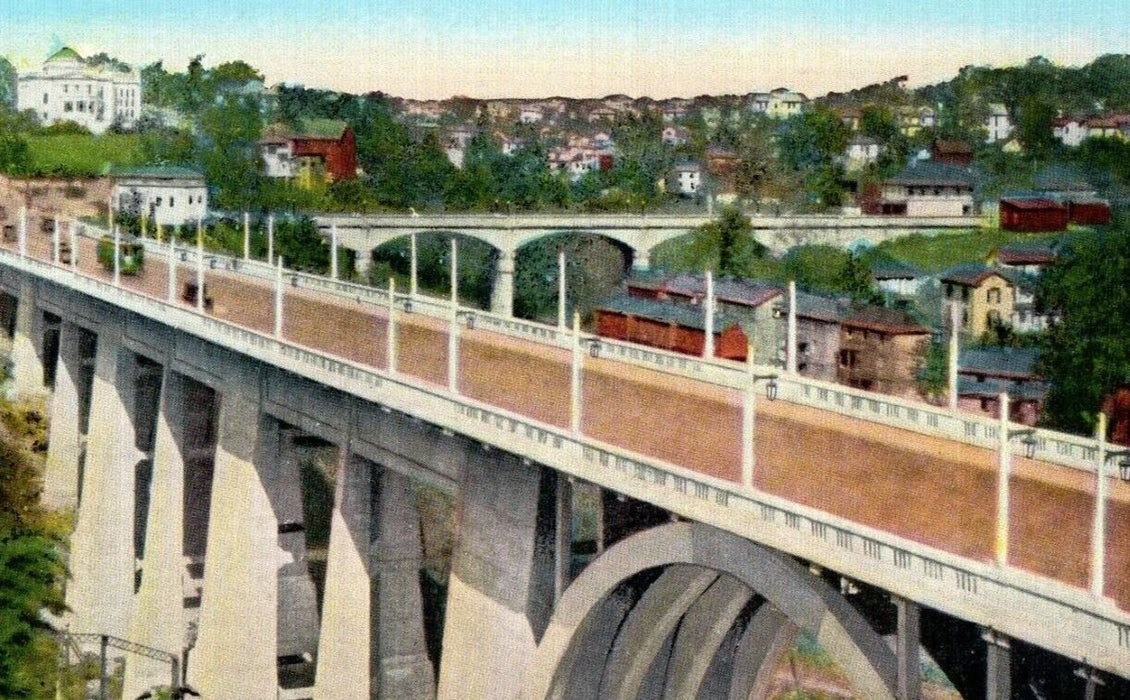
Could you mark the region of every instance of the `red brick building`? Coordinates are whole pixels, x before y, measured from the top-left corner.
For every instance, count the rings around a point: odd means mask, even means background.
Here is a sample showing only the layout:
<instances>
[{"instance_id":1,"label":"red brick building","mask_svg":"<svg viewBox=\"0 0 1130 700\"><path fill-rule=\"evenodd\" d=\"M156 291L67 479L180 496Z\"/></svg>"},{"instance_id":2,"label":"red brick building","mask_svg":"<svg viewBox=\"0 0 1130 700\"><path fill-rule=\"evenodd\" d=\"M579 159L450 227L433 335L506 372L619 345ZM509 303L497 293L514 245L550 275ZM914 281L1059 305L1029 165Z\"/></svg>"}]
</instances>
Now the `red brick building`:
<instances>
[{"instance_id":1,"label":"red brick building","mask_svg":"<svg viewBox=\"0 0 1130 700\"><path fill-rule=\"evenodd\" d=\"M356 141L353 131L345 121L325 119L303 120L296 129L283 124L276 124L267 128L260 142L265 173L269 177L297 178L307 182L318 179L329 182L352 179L357 175Z\"/></svg>"},{"instance_id":2,"label":"red brick building","mask_svg":"<svg viewBox=\"0 0 1130 700\"><path fill-rule=\"evenodd\" d=\"M702 356L705 345L705 313L700 307L690 307L635 297L623 296L612 299L595 309L597 332L599 336L650 346L684 354ZM715 328L715 357L745 362L749 339L737 323L732 323L725 328Z\"/></svg>"}]
</instances>

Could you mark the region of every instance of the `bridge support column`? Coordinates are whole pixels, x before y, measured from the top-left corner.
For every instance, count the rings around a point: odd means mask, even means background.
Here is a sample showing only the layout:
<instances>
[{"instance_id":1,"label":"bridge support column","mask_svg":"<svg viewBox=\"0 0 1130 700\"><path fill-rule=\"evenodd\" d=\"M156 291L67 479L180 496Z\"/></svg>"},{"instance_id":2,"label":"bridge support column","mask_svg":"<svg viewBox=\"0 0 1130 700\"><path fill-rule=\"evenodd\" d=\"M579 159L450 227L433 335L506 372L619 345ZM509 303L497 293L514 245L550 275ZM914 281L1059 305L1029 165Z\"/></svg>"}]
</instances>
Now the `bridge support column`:
<instances>
[{"instance_id":1,"label":"bridge support column","mask_svg":"<svg viewBox=\"0 0 1130 700\"><path fill-rule=\"evenodd\" d=\"M458 495L457 541L450 575L439 692L440 698L520 698L538 642L552 613L554 585L554 472L489 452L476 460L469 460L464 469Z\"/></svg>"},{"instance_id":2,"label":"bridge support column","mask_svg":"<svg viewBox=\"0 0 1130 700\"><path fill-rule=\"evenodd\" d=\"M433 698L436 692L433 667L427 656L419 575L422 564L420 533L411 484L406 477L345 453L338 473L330 544L315 697L319 700L362 698Z\"/></svg>"},{"instance_id":3,"label":"bridge support column","mask_svg":"<svg viewBox=\"0 0 1130 700\"><path fill-rule=\"evenodd\" d=\"M12 349L14 333L18 308L17 298L5 292L0 292L0 354L10 355Z\"/></svg>"},{"instance_id":4,"label":"bridge support column","mask_svg":"<svg viewBox=\"0 0 1130 700\"><path fill-rule=\"evenodd\" d=\"M82 450L82 442L80 412L80 395L82 380L82 364L81 331L74 323L63 322L60 329L59 352L56 365L54 393L50 405L49 444L45 467L43 501L48 508L73 508L77 506L79 482L79 467Z\"/></svg>"},{"instance_id":5,"label":"bridge support column","mask_svg":"<svg viewBox=\"0 0 1130 700\"><path fill-rule=\"evenodd\" d=\"M515 251L503 250L500 254L491 293L491 313L507 316L513 316L515 260Z\"/></svg>"},{"instance_id":6,"label":"bridge support column","mask_svg":"<svg viewBox=\"0 0 1130 700\"><path fill-rule=\"evenodd\" d=\"M897 668L897 687L898 697L902 700L918 700L921 696L920 633L920 609L916 602L907 599L895 597L894 601L897 617L896 642Z\"/></svg>"},{"instance_id":7,"label":"bridge support column","mask_svg":"<svg viewBox=\"0 0 1130 700\"><path fill-rule=\"evenodd\" d=\"M274 698L278 694L277 658L278 571L287 554L279 548L279 524L267 493L276 477L277 425L260 411L258 387L239 387L223 394L220 403L219 431L212 491L202 603L197 644L188 664L189 683L205 697Z\"/></svg>"},{"instance_id":8,"label":"bridge support column","mask_svg":"<svg viewBox=\"0 0 1130 700\"><path fill-rule=\"evenodd\" d=\"M640 249L633 249L632 254L632 270L638 272L645 272L651 269L651 249L642 250Z\"/></svg>"},{"instance_id":9,"label":"bridge support column","mask_svg":"<svg viewBox=\"0 0 1130 700\"><path fill-rule=\"evenodd\" d=\"M134 599L136 570L135 533L135 469L143 454L136 448L134 418L131 410L136 394L136 357L122 349L120 328L103 327L98 336L85 467L83 473L82 500L71 541L72 579L66 599L73 612L72 631L127 637Z\"/></svg>"},{"instance_id":10,"label":"bridge support column","mask_svg":"<svg viewBox=\"0 0 1130 700\"><path fill-rule=\"evenodd\" d=\"M354 265L355 273L362 283L368 283L372 267L372 250L354 250Z\"/></svg>"},{"instance_id":11,"label":"bridge support column","mask_svg":"<svg viewBox=\"0 0 1130 700\"><path fill-rule=\"evenodd\" d=\"M16 313L16 320L11 352L12 377L11 382L11 391L13 395L41 395L46 391L44 367L41 358L43 341L42 314L37 307L36 299L37 295L35 282L31 278L22 281Z\"/></svg>"},{"instance_id":12,"label":"bridge support column","mask_svg":"<svg viewBox=\"0 0 1130 700\"><path fill-rule=\"evenodd\" d=\"M187 569L184 555L187 452L191 447L186 438L188 415L193 408L188 391L188 379L165 368L155 443L146 540L141 584L129 636L130 641L171 653L179 658L186 645L188 618L185 610ZM169 683L170 671L168 663L134 655L127 660L123 697L134 698L156 685Z\"/></svg>"},{"instance_id":13,"label":"bridge support column","mask_svg":"<svg viewBox=\"0 0 1130 700\"><path fill-rule=\"evenodd\" d=\"M1011 651L1009 638L991 629L985 631L982 637L986 643L987 655L986 684L986 700L1008 700L1011 696Z\"/></svg>"},{"instance_id":14,"label":"bridge support column","mask_svg":"<svg viewBox=\"0 0 1130 700\"><path fill-rule=\"evenodd\" d=\"M284 687L313 686L314 664L318 646L319 618L316 593L307 558L307 544L300 456L295 443L301 434L295 430L283 430L276 457L277 471L273 477L268 477L268 491L278 523L278 545L282 559L277 573L278 649L281 682L284 675L295 677L286 681Z\"/></svg>"}]
</instances>

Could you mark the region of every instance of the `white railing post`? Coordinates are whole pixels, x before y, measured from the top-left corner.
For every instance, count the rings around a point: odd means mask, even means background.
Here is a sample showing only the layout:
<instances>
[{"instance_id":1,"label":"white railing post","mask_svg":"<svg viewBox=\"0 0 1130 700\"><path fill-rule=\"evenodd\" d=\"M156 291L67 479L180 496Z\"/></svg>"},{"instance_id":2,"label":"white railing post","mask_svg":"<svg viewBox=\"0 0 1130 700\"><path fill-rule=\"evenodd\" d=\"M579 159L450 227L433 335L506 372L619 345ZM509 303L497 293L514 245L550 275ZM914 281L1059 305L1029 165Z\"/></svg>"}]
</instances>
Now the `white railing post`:
<instances>
[{"instance_id":1,"label":"white railing post","mask_svg":"<svg viewBox=\"0 0 1130 700\"><path fill-rule=\"evenodd\" d=\"M111 195L108 200L108 228L111 232L114 229L115 223L114 197Z\"/></svg>"},{"instance_id":2,"label":"white railing post","mask_svg":"<svg viewBox=\"0 0 1130 700\"><path fill-rule=\"evenodd\" d=\"M267 260L268 264L274 263L274 214L269 214L267 222Z\"/></svg>"},{"instance_id":3,"label":"white railing post","mask_svg":"<svg viewBox=\"0 0 1130 700\"><path fill-rule=\"evenodd\" d=\"M704 303L705 326L703 356L707 359L713 359L715 354L714 329L714 297L713 276L711 270L707 270L705 274L706 291Z\"/></svg>"},{"instance_id":4,"label":"white railing post","mask_svg":"<svg viewBox=\"0 0 1130 700\"><path fill-rule=\"evenodd\" d=\"M1093 522L1091 562L1091 591L1094 596L1102 597L1105 585L1106 523L1108 486L1106 476L1107 447L1106 438L1107 416L1100 411L1095 432L1097 447L1095 511Z\"/></svg>"},{"instance_id":5,"label":"white railing post","mask_svg":"<svg viewBox=\"0 0 1130 700\"><path fill-rule=\"evenodd\" d=\"M275 280L274 336L277 339L282 339L283 329L283 267L284 261L280 255L277 260Z\"/></svg>"},{"instance_id":6,"label":"white railing post","mask_svg":"<svg viewBox=\"0 0 1130 700\"><path fill-rule=\"evenodd\" d=\"M175 302L177 275L177 268L175 258L176 253L175 238L170 238L167 252L168 256L167 264L168 268L167 273L167 299L170 304Z\"/></svg>"},{"instance_id":7,"label":"white railing post","mask_svg":"<svg viewBox=\"0 0 1130 700\"><path fill-rule=\"evenodd\" d=\"M955 302L950 308L950 325L949 348L947 360L948 404L951 411L958 411L958 379L960 346L959 341L959 332L960 310Z\"/></svg>"},{"instance_id":8,"label":"white railing post","mask_svg":"<svg viewBox=\"0 0 1130 700\"><path fill-rule=\"evenodd\" d=\"M999 408L998 474L996 520L996 527L994 545L995 560L998 566L1007 566L1009 545L1010 492L1011 458L1009 427L1009 396L1005 391L998 396Z\"/></svg>"},{"instance_id":9,"label":"white railing post","mask_svg":"<svg viewBox=\"0 0 1130 700\"><path fill-rule=\"evenodd\" d=\"M795 280L789 280L788 287L788 302L786 336L786 370L788 374L793 375L797 374L798 368L797 315L796 286ZM752 355L750 361L753 362Z\"/></svg>"},{"instance_id":10,"label":"white railing post","mask_svg":"<svg viewBox=\"0 0 1130 700\"><path fill-rule=\"evenodd\" d=\"M18 235L18 253L21 258L26 257L27 253L27 210L26 206L21 206L19 210Z\"/></svg>"},{"instance_id":11,"label":"white railing post","mask_svg":"<svg viewBox=\"0 0 1130 700\"><path fill-rule=\"evenodd\" d=\"M338 265L338 233L336 223L331 223L331 247L330 256L331 278L337 280L339 276Z\"/></svg>"},{"instance_id":12,"label":"white railing post","mask_svg":"<svg viewBox=\"0 0 1130 700\"><path fill-rule=\"evenodd\" d=\"M203 234L198 221L197 237L196 266L196 283L197 287L196 302L196 307L197 311L203 313L205 309L204 267Z\"/></svg>"},{"instance_id":13,"label":"white railing post","mask_svg":"<svg viewBox=\"0 0 1130 700\"><path fill-rule=\"evenodd\" d=\"M453 393L458 393L458 364L459 343L458 336L459 332L458 323L458 276L457 257L458 253L457 238L451 237L450 264L450 286L451 290L450 303L450 318L448 352L448 388Z\"/></svg>"},{"instance_id":14,"label":"white railing post","mask_svg":"<svg viewBox=\"0 0 1130 700\"><path fill-rule=\"evenodd\" d=\"M409 235L410 251L410 267L409 292L410 298L415 299L418 293L417 268L417 234L414 232Z\"/></svg>"},{"instance_id":15,"label":"white railing post","mask_svg":"<svg viewBox=\"0 0 1130 700\"><path fill-rule=\"evenodd\" d=\"M68 226L71 244L70 264L72 271L77 271L79 251L78 247L77 226L76 222L72 220L68 222Z\"/></svg>"},{"instance_id":16,"label":"white railing post","mask_svg":"<svg viewBox=\"0 0 1130 700\"><path fill-rule=\"evenodd\" d=\"M389 278L388 305L388 318L386 331L387 351L387 369L390 374L396 374L397 335L395 299L396 289L394 276Z\"/></svg>"},{"instance_id":17,"label":"white railing post","mask_svg":"<svg viewBox=\"0 0 1130 700\"><path fill-rule=\"evenodd\" d=\"M52 235L52 258L55 265L60 265L61 248L60 231L59 219L57 218L53 220Z\"/></svg>"},{"instance_id":18,"label":"white railing post","mask_svg":"<svg viewBox=\"0 0 1130 700\"><path fill-rule=\"evenodd\" d=\"M563 331L566 329L566 269L565 250L560 249L558 255L558 328Z\"/></svg>"},{"instance_id":19,"label":"white railing post","mask_svg":"<svg viewBox=\"0 0 1130 700\"><path fill-rule=\"evenodd\" d=\"M570 423L571 430L574 436L579 436L581 432L582 408L582 397L583 359L580 332L580 313L574 310L573 319L571 376L571 400Z\"/></svg>"},{"instance_id":20,"label":"white railing post","mask_svg":"<svg viewBox=\"0 0 1130 700\"><path fill-rule=\"evenodd\" d=\"M120 247L121 243L120 236L120 227L116 225L113 229L113 276L112 280L115 287L120 286L121 266L121 254Z\"/></svg>"},{"instance_id":21,"label":"white railing post","mask_svg":"<svg viewBox=\"0 0 1130 700\"><path fill-rule=\"evenodd\" d=\"M243 217L243 260L250 260L250 225L249 212L244 212Z\"/></svg>"},{"instance_id":22,"label":"white railing post","mask_svg":"<svg viewBox=\"0 0 1130 700\"><path fill-rule=\"evenodd\" d=\"M751 346L747 354L750 358L747 364L748 371L743 396L742 423L741 437L742 443L741 455L742 475L742 484L748 488L753 488L755 461L754 439L755 427L756 393L756 380L752 355L753 348Z\"/></svg>"}]
</instances>

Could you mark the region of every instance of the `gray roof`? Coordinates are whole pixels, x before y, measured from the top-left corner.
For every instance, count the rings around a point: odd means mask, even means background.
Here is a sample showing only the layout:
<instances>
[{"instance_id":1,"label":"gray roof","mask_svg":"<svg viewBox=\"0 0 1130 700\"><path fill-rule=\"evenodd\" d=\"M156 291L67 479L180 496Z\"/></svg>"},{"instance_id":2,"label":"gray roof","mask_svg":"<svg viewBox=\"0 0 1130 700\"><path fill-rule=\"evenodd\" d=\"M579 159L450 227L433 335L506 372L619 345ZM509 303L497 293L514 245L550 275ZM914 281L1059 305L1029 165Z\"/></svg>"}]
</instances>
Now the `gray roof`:
<instances>
[{"instance_id":1,"label":"gray roof","mask_svg":"<svg viewBox=\"0 0 1130 700\"><path fill-rule=\"evenodd\" d=\"M923 161L915 160L895 177L887 181L890 184L916 186L962 186L973 187L975 180L974 175L966 169L951 165L927 160Z\"/></svg>"},{"instance_id":2,"label":"gray roof","mask_svg":"<svg viewBox=\"0 0 1130 700\"><path fill-rule=\"evenodd\" d=\"M894 259L881 259L873 262L870 266L870 272L873 279L877 280L900 279L913 279L921 277L925 275L924 271L913 265Z\"/></svg>"},{"instance_id":3,"label":"gray roof","mask_svg":"<svg viewBox=\"0 0 1130 700\"><path fill-rule=\"evenodd\" d=\"M674 303L644 299L622 295L608 300L596 307L598 311L603 310L641 318L645 318L700 330L705 330L705 313L701 307L680 305ZM722 331L720 322L715 328L716 335Z\"/></svg>"},{"instance_id":4,"label":"gray roof","mask_svg":"<svg viewBox=\"0 0 1130 700\"><path fill-rule=\"evenodd\" d=\"M112 170L111 177L120 178L176 179L190 179L203 181L204 177L202 173L189 168L176 166L144 166Z\"/></svg>"},{"instance_id":5,"label":"gray roof","mask_svg":"<svg viewBox=\"0 0 1130 700\"><path fill-rule=\"evenodd\" d=\"M1036 365L1040 354L1037 348L989 347L987 348L974 348L963 350L959 353L959 372L975 374L981 374L1020 378L1034 378Z\"/></svg>"}]
</instances>

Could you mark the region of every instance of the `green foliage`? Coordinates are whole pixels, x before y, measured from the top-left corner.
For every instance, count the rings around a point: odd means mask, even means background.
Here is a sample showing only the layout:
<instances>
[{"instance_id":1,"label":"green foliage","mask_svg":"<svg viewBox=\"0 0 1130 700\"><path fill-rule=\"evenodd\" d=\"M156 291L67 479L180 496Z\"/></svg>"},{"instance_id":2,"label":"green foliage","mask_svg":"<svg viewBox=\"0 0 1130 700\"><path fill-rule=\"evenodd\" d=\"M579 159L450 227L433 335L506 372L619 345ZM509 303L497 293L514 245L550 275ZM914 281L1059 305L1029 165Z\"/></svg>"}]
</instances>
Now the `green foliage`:
<instances>
[{"instance_id":1,"label":"green foliage","mask_svg":"<svg viewBox=\"0 0 1130 700\"><path fill-rule=\"evenodd\" d=\"M320 234L314 221L307 217L296 220L287 220L275 221L275 254L283 256L287 268L317 273L326 273L330 266L330 246L324 237Z\"/></svg>"},{"instance_id":2,"label":"green foliage","mask_svg":"<svg viewBox=\"0 0 1130 700\"><path fill-rule=\"evenodd\" d=\"M551 322L556 320L558 300L558 251L564 251L566 262L566 312L570 320L574 309L586 316L594 305L607 298L620 283L624 274L626 263L625 252L616 244L602 237L580 234L560 234L534 241L520 248L516 256L515 291L515 313L520 317Z\"/></svg>"},{"instance_id":3,"label":"green foliage","mask_svg":"<svg viewBox=\"0 0 1130 700\"><path fill-rule=\"evenodd\" d=\"M458 242L458 273L459 295L461 302L485 308L489 306L497 253L492 246L476 239L456 235ZM450 241L453 234L437 233L422 233L417 236L417 275L420 288L441 295L450 295ZM398 283L407 279L410 273L410 243L406 236L379 247L373 254L374 269L381 267L380 278L375 273L372 280L381 285L386 284L388 275L383 271L391 269L398 277Z\"/></svg>"},{"instance_id":4,"label":"green foliage","mask_svg":"<svg viewBox=\"0 0 1130 700\"><path fill-rule=\"evenodd\" d=\"M259 163L258 142L262 127L258 104L255 100L232 100L210 105L199 114L197 128L196 157L204 172L207 182L216 189L215 206L222 209L246 210L255 204L259 185Z\"/></svg>"},{"instance_id":5,"label":"green foliage","mask_svg":"<svg viewBox=\"0 0 1130 700\"><path fill-rule=\"evenodd\" d=\"M948 342L932 342L928 348L918 375L918 390L924 396L936 399L943 397L948 388Z\"/></svg>"},{"instance_id":6,"label":"green foliage","mask_svg":"<svg viewBox=\"0 0 1130 700\"><path fill-rule=\"evenodd\" d=\"M140 273L144 264L144 247L139 241L123 239L119 242L119 249L118 264L120 273L124 275L136 275ZM97 259L104 269L113 270L115 265L114 256L114 239L110 236L103 236L97 245Z\"/></svg>"},{"instance_id":7,"label":"green foliage","mask_svg":"<svg viewBox=\"0 0 1130 700\"><path fill-rule=\"evenodd\" d=\"M32 168L32 157L28 142L22 136L12 133L0 133L0 171L11 175L20 176L28 175Z\"/></svg>"},{"instance_id":8,"label":"green foliage","mask_svg":"<svg viewBox=\"0 0 1130 700\"><path fill-rule=\"evenodd\" d=\"M768 249L754 238L752 226L750 220L734 207L725 207L718 219L701 226L693 233L690 250L691 258L690 262L702 270L710 269L721 275L743 276L754 259L765 257Z\"/></svg>"},{"instance_id":9,"label":"green foliage","mask_svg":"<svg viewBox=\"0 0 1130 700\"><path fill-rule=\"evenodd\" d=\"M0 56L0 106L10 107L14 106L16 99L17 71L11 62L5 57Z\"/></svg>"},{"instance_id":10,"label":"green foliage","mask_svg":"<svg viewBox=\"0 0 1130 700\"><path fill-rule=\"evenodd\" d=\"M69 135L88 136L92 135L90 130L78 123L70 120L64 120L47 126L43 128L41 133L46 136Z\"/></svg>"},{"instance_id":11,"label":"green foliage","mask_svg":"<svg viewBox=\"0 0 1130 700\"><path fill-rule=\"evenodd\" d=\"M849 295L857 304L877 304L882 302L882 298L872 287L868 264L862 259L844 250L828 245L819 244L798 246L792 249L782 257L782 274L787 279L794 279L802 288L821 293Z\"/></svg>"},{"instance_id":12,"label":"green foliage","mask_svg":"<svg viewBox=\"0 0 1130 700\"><path fill-rule=\"evenodd\" d=\"M145 158L138 135L106 134L99 136L75 134L48 136L42 135L28 136L27 141L31 163L30 167L32 174L71 176L93 176L105 174L115 167L127 167L145 164Z\"/></svg>"},{"instance_id":13,"label":"green foliage","mask_svg":"<svg viewBox=\"0 0 1130 700\"><path fill-rule=\"evenodd\" d=\"M0 401L0 517L0 698L51 698L53 690L52 668L56 650L39 615L43 609L58 615L64 611L61 584L65 572L61 555L65 526L39 506L38 498L41 488L42 452L46 442L46 427L42 407Z\"/></svg>"},{"instance_id":14,"label":"green foliage","mask_svg":"<svg viewBox=\"0 0 1130 700\"><path fill-rule=\"evenodd\" d=\"M988 259L993 250L1014 242L1048 243L1060 239L1063 234L1028 234L1002 231L997 228L927 234L919 233L882 242L867 254L869 258L876 255L885 256L916 266L928 272L936 272L961 263L984 261Z\"/></svg>"},{"instance_id":15,"label":"green foliage","mask_svg":"<svg viewBox=\"0 0 1130 700\"><path fill-rule=\"evenodd\" d=\"M1060 315L1063 319L1050 330L1046 346L1041 356L1041 373L1052 383L1045 409L1047 422L1056 428L1085 433L1092 430L1101 401L1114 388L1130 381L1130 294L1125 283L1130 277L1130 229L1123 223L1104 233L1082 233L1072 237L1057 264L1045 272L1040 282L1038 298L1043 307Z\"/></svg>"}]
</instances>

